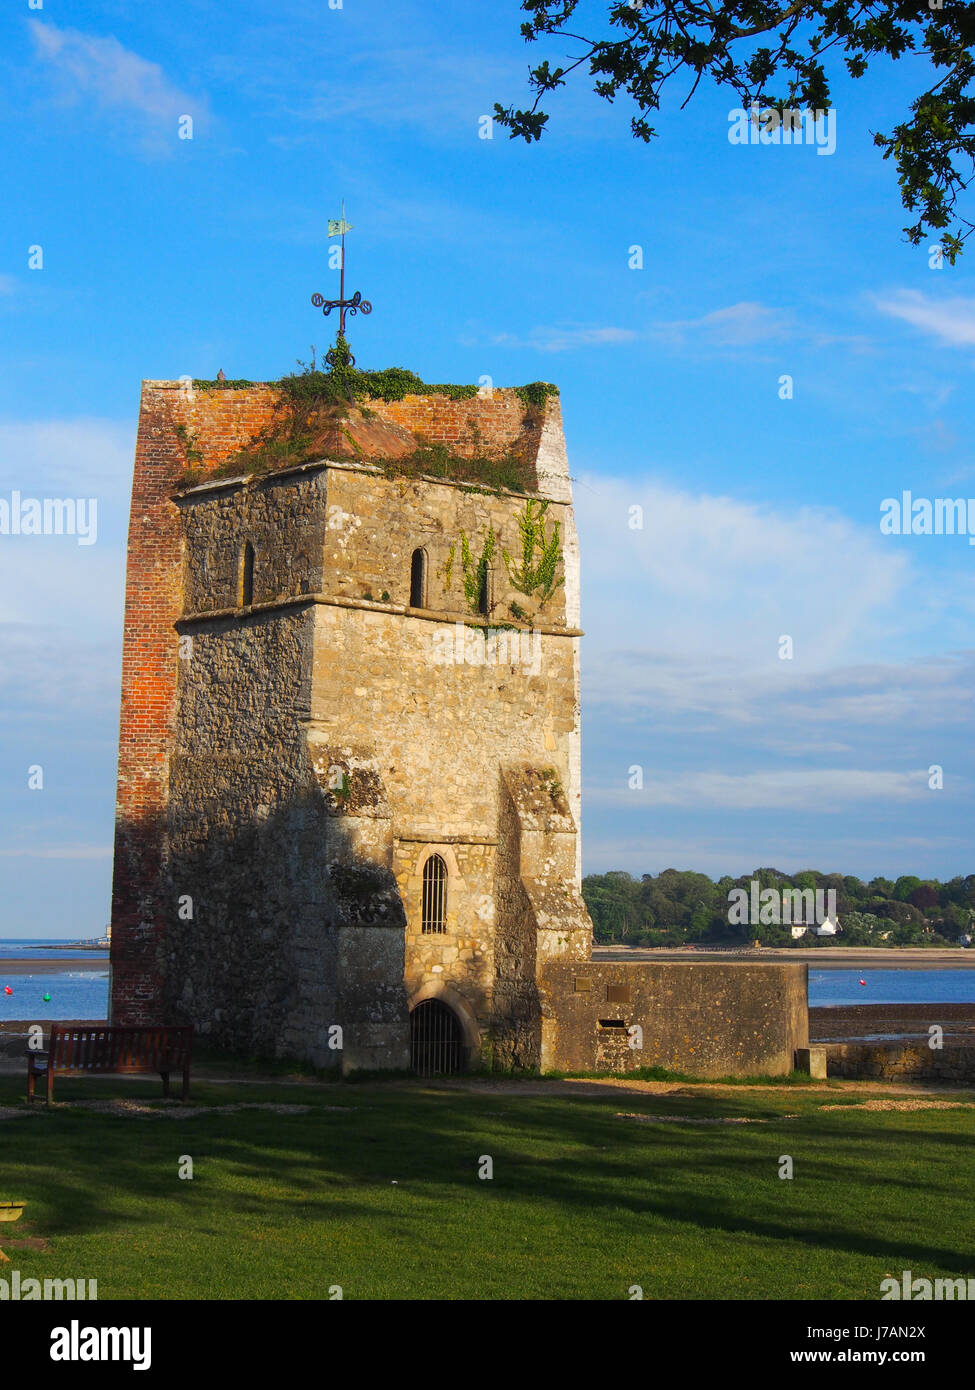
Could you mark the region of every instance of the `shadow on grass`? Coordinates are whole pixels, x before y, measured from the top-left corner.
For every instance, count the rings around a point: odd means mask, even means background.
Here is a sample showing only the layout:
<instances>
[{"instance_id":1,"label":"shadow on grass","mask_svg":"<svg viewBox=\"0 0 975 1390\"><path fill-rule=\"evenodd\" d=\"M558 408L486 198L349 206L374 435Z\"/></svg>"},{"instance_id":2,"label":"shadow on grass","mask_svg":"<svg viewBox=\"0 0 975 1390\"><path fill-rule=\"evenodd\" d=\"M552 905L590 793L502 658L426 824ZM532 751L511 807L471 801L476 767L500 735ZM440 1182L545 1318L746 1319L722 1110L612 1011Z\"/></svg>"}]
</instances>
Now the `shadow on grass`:
<instances>
[{"instance_id":1,"label":"shadow on grass","mask_svg":"<svg viewBox=\"0 0 975 1390\"><path fill-rule=\"evenodd\" d=\"M90 1111L58 1109L0 1122L2 1187L27 1200L42 1234L191 1232L196 1236L224 1236L246 1222L289 1229L295 1222L363 1221L371 1230L400 1222L415 1240L451 1199L478 1194L531 1213L558 1208L570 1228L576 1217L600 1212L608 1230L660 1229L662 1223L699 1233L720 1232L832 1251L967 1275L972 1263L963 1238L967 1188L962 1160L971 1152L971 1133L948 1112L920 1112L906 1125L900 1113L821 1114L811 1106L795 1120L753 1094L706 1098L709 1116L767 1118L766 1125L641 1124L615 1117L623 1097L646 1113L686 1114L688 1097L620 1093L566 1097L495 1091L489 1094L416 1082L306 1090L299 1097L310 1112L294 1116L257 1110L181 1118L134 1119ZM193 1104L297 1100L289 1087L196 1084ZM62 1100L136 1098L130 1085L65 1081ZM781 1182L776 1168L783 1152L795 1160L796 1180ZM177 1180L178 1161L191 1154L197 1175L192 1183ZM478 1182L478 1164L485 1154L494 1159L495 1181ZM15 1103L14 1082L0 1082L0 1104ZM160 1099L148 1084L138 1098ZM403 1211L404 1192L416 1203Z\"/></svg>"}]
</instances>

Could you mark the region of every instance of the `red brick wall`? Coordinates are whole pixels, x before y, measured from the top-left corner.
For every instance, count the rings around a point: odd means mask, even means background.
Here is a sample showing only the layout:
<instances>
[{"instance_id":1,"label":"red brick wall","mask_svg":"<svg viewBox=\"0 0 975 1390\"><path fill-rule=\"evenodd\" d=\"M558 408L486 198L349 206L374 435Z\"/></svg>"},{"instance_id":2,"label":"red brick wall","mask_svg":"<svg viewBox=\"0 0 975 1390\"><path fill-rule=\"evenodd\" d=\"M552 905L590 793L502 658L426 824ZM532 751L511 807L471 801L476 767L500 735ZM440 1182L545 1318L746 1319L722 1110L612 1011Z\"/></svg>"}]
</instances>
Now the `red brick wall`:
<instances>
[{"instance_id":1,"label":"red brick wall","mask_svg":"<svg viewBox=\"0 0 975 1390\"><path fill-rule=\"evenodd\" d=\"M181 536L178 510L170 500L175 480L187 465L174 429L182 422L194 436L208 464L214 465L243 444L269 421L277 393L266 388L183 395L177 383L143 383L133 483L127 562L112 922L112 1018L117 1025L156 1022L159 984L157 954L165 920L173 905L163 900L168 759L177 685L178 640L174 624L181 610Z\"/></svg>"},{"instance_id":2,"label":"red brick wall","mask_svg":"<svg viewBox=\"0 0 975 1390\"><path fill-rule=\"evenodd\" d=\"M486 447L490 450L505 450L515 443L522 434L526 407L513 390L495 391L492 396L454 401L442 396L408 396L400 401L371 403L372 407L391 420L435 443L444 443L460 454L469 453L472 447ZM480 446L471 446L471 426L476 426L481 440Z\"/></svg>"},{"instance_id":3,"label":"red brick wall","mask_svg":"<svg viewBox=\"0 0 975 1390\"><path fill-rule=\"evenodd\" d=\"M178 668L178 640L174 625L181 612L181 535L178 510L169 498L187 464L175 428L182 423L211 469L250 440L271 422L280 393L267 385L207 392L183 389L178 382L144 382L142 392L132 494L125 600L120 735L112 917L113 1021L118 1024L158 1023L159 957L165 922L176 906L167 900L165 875L168 762L175 709ZM484 447L506 450L521 435L526 408L513 391L498 392L491 397L454 402L444 397L409 397L394 403L371 402L376 412L433 442L445 442L462 454L470 442L469 426L476 422Z\"/></svg>"}]
</instances>

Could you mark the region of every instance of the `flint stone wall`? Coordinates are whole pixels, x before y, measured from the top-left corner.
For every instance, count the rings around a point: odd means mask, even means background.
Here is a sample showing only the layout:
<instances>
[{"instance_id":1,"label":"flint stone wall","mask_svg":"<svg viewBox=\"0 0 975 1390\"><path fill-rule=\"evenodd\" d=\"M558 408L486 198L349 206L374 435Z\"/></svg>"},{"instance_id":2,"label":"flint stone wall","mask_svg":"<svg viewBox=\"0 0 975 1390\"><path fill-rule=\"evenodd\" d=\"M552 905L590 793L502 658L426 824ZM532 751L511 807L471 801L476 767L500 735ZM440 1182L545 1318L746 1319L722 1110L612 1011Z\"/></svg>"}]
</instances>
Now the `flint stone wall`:
<instances>
[{"instance_id":1,"label":"flint stone wall","mask_svg":"<svg viewBox=\"0 0 975 1390\"><path fill-rule=\"evenodd\" d=\"M499 543L492 589L495 607L512 599L502 549L517 554L526 499L396 478L348 465L315 465L259 480L230 480L193 489L177 498L184 525L184 613L176 628L191 644L180 666L169 783L166 927L160 950L163 1010L232 1049L309 1056L320 1065L405 1066L409 1002L442 996L462 1018L471 1059L538 1066L537 913L521 923L534 935L508 952L500 976L496 945L516 935L497 903L525 892L517 880L526 870L575 883L578 836L570 808L578 718L576 644L565 628L565 593L559 585L546 606L546 625L522 645L492 650L469 611L463 626L462 537L477 557L490 530ZM447 931L421 932L422 867L434 851L448 863ZM524 789L516 812L500 768L509 762L529 769L558 795L540 797L549 820L534 818ZM421 545L428 555L426 607L409 608L411 556ZM245 539L255 547L253 605L240 609L240 552ZM587 953L592 929L577 891L560 898ZM328 1048L333 1025L343 1027L343 1056Z\"/></svg>"},{"instance_id":2,"label":"flint stone wall","mask_svg":"<svg viewBox=\"0 0 975 1390\"><path fill-rule=\"evenodd\" d=\"M824 1044L827 1055L827 1076L851 1079L928 1080L959 1083L975 1083L975 1046L946 1046L933 1050L925 1043L889 1043L874 1043Z\"/></svg>"}]
</instances>

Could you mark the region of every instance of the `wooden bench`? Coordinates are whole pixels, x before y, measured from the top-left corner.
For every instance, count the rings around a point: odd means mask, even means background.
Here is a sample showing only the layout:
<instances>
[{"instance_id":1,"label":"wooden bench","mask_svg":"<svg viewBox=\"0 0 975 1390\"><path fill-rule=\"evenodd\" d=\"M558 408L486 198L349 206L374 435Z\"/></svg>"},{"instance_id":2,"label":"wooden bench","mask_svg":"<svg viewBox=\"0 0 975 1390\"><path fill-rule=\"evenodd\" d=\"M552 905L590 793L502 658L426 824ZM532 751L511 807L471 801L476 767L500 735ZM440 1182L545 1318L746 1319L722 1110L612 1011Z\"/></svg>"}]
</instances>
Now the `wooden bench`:
<instances>
[{"instance_id":1,"label":"wooden bench","mask_svg":"<svg viewBox=\"0 0 975 1390\"><path fill-rule=\"evenodd\" d=\"M36 1077L46 1075L46 1098L48 1105L52 1098L55 1072L68 1075L84 1075L114 1073L159 1073L162 1079L164 1096L169 1097L169 1073L183 1071L182 1100L188 1099L190 1063L193 1028L152 1026L141 1027L85 1026L80 1025L64 1026L52 1025L47 1051L28 1051L28 1101L34 1101Z\"/></svg>"}]
</instances>

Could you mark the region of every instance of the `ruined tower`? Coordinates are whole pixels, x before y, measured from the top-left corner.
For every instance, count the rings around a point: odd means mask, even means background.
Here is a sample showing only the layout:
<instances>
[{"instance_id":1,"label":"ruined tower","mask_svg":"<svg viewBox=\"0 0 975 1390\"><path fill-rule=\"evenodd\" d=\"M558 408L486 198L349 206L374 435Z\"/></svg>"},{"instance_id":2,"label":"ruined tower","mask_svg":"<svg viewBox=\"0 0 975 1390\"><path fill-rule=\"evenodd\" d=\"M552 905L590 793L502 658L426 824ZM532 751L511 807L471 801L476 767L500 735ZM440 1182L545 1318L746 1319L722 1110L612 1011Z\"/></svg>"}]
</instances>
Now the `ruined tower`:
<instances>
[{"instance_id":1,"label":"ruined tower","mask_svg":"<svg viewBox=\"0 0 975 1390\"><path fill-rule=\"evenodd\" d=\"M547 386L485 392L447 386L404 394L400 387L354 405L333 401L313 426L296 405L305 383L144 382L129 532L112 935L112 1022L192 1022L203 1037L237 1052L305 1058L322 1067L451 1070L473 1065L625 1071L655 1065L710 1075L788 1072L807 1041L806 967L789 963L591 962L591 924L580 894L579 562L558 396Z\"/></svg>"},{"instance_id":2,"label":"ruined tower","mask_svg":"<svg viewBox=\"0 0 975 1390\"><path fill-rule=\"evenodd\" d=\"M345 411L326 457L258 474L235 470L232 457L276 418L281 392L270 386L145 382L142 393L129 544L113 926L113 1022L190 1021L214 1042L242 1051L306 1057L319 1065L405 1067L410 1061L411 1010L422 1045L438 1041L468 1062L538 1066L543 1053L539 974L547 960L587 961L592 928L580 894L579 567L558 395L496 390L474 398L435 393L369 401ZM505 460L520 470L515 487L476 476L462 461L476 456ZM187 457L202 464L187 483Z\"/></svg>"}]
</instances>

